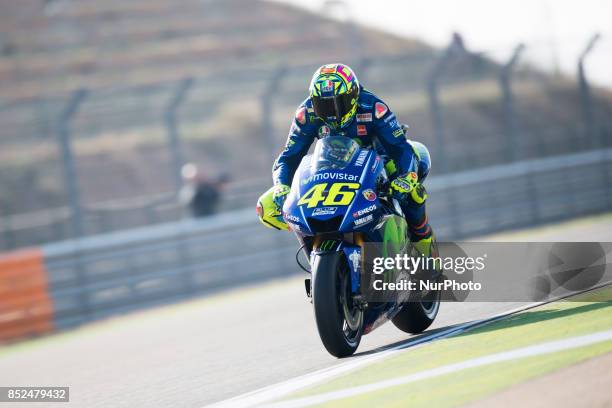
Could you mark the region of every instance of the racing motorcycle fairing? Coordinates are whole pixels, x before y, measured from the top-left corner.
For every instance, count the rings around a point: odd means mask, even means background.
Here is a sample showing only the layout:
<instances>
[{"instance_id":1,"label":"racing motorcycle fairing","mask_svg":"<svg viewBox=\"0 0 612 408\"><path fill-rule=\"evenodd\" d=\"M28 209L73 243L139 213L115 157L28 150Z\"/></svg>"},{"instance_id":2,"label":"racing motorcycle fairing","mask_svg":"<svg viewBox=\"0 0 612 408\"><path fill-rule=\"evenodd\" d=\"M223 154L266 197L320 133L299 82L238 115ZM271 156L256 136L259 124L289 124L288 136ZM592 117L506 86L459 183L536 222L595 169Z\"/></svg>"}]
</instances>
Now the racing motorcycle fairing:
<instances>
[{"instance_id":1,"label":"racing motorcycle fairing","mask_svg":"<svg viewBox=\"0 0 612 408\"><path fill-rule=\"evenodd\" d=\"M318 141L313 154L304 157L294 176L290 193L283 207L283 216L288 225L296 234L307 250L312 266L315 258L332 252L344 254L350 269L351 291L355 296L368 290L371 277L365 273L364 267L373 256L392 256L407 250L409 242L406 222L396 204L384 194L388 181L382 158L375 151L360 148L352 139L342 136L329 136ZM401 310L403 293L398 291L383 302L378 302L367 307L364 316L364 335L392 318ZM377 250L366 253L363 244L376 243ZM387 280L395 280L399 277L397 271L390 271Z\"/></svg>"},{"instance_id":2,"label":"racing motorcycle fairing","mask_svg":"<svg viewBox=\"0 0 612 408\"><path fill-rule=\"evenodd\" d=\"M284 219L294 231L307 235L336 232L336 233L363 232L369 231L375 225L374 220L378 219L383 209L377 193L377 185L383 172L382 160L375 152L367 149L361 149L357 143L351 139L343 136L329 136L317 142L314 153L303 159L294 176L290 193L283 207Z\"/></svg>"}]
</instances>

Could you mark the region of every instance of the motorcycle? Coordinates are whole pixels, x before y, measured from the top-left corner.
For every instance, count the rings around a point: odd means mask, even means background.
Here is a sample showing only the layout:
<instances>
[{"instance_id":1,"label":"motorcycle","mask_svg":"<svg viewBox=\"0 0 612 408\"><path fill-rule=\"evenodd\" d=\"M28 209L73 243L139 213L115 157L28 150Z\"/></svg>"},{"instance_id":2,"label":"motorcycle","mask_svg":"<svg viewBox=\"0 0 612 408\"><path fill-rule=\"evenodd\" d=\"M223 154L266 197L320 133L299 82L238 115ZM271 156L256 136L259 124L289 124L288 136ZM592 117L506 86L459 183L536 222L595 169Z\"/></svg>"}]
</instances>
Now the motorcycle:
<instances>
[{"instance_id":1,"label":"motorcycle","mask_svg":"<svg viewBox=\"0 0 612 408\"><path fill-rule=\"evenodd\" d=\"M358 347L362 337L389 320L402 331L413 334L420 333L432 324L438 312L440 303L440 291L429 291L414 298L414 291L402 290L385 292L384 296L375 293L373 282L380 277L366 272L366 268L376 256L394 257L398 255L419 256L411 245L408 228L400 206L388 193L389 182L383 158L373 150L362 148L353 140L344 136L328 136L317 141L313 154L304 157L293 178L291 189L282 209L282 216L289 227L296 235L309 260L311 277L305 280L306 292L312 303L319 335L327 351L338 358L352 355ZM401 270L392 269L383 275L386 282L397 282L415 277Z\"/></svg>"}]
</instances>

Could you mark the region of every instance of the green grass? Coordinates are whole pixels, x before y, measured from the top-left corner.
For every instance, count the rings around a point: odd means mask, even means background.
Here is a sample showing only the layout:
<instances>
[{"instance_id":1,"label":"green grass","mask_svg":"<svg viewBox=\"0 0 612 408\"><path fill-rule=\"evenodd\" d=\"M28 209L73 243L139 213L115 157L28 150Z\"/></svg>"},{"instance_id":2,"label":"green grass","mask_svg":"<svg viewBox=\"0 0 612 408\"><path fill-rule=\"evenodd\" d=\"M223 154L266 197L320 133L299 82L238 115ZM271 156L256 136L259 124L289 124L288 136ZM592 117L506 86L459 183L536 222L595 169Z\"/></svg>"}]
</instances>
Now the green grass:
<instances>
[{"instance_id":1,"label":"green grass","mask_svg":"<svg viewBox=\"0 0 612 408\"><path fill-rule=\"evenodd\" d=\"M287 398L305 397L404 376L447 365L501 352L561 339L584 335L612 328L612 288L608 288L581 296L580 301L563 301L550 304L517 314L499 321L413 350L409 350L318 386L295 393ZM612 351L612 340L589 346L551 354L495 364L488 366L464 370L452 374L412 383L334 402L330 406L416 406L456 406L510 386L595 356Z\"/></svg>"},{"instance_id":2,"label":"green grass","mask_svg":"<svg viewBox=\"0 0 612 408\"><path fill-rule=\"evenodd\" d=\"M383 407L453 407L462 405L502 390L512 385L535 378L590 358L612 351L612 340L590 346L546 355L521 359L509 363L505 362L465 370L455 373L390 388L321 405L319 406L348 407L370 407L374 406Z\"/></svg>"}]
</instances>

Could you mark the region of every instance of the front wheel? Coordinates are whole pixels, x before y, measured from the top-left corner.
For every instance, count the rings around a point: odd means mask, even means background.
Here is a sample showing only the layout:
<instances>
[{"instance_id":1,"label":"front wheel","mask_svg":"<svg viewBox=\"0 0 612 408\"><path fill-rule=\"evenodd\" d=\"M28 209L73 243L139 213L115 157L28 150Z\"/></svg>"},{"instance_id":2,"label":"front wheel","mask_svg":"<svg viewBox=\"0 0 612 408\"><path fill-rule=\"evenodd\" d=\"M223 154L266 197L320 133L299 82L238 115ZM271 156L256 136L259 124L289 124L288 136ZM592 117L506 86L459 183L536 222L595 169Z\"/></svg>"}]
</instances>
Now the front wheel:
<instances>
[{"instance_id":1,"label":"front wheel","mask_svg":"<svg viewBox=\"0 0 612 408\"><path fill-rule=\"evenodd\" d=\"M353 301L349 268L344 255L340 252L316 255L313 265L312 272L313 276L312 291L313 306L316 323L321 340L329 353L336 357L345 357L353 354L359 345L363 331L363 312Z\"/></svg>"}]
</instances>

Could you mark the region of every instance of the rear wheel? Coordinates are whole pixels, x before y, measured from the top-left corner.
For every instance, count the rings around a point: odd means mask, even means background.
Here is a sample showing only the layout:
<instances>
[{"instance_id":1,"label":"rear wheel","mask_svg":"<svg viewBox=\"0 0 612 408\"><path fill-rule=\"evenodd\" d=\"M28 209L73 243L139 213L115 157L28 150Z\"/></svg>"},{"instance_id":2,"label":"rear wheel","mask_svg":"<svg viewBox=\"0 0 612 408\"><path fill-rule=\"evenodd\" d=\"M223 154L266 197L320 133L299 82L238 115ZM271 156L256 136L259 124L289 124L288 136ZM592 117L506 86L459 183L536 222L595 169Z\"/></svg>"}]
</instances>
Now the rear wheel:
<instances>
[{"instance_id":1,"label":"rear wheel","mask_svg":"<svg viewBox=\"0 0 612 408\"><path fill-rule=\"evenodd\" d=\"M353 301L351 290L350 270L345 258L342 253L331 253L315 257L313 265L313 274L312 295L315 318L320 337L325 347L329 353L337 357L345 357L353 354L359 345L363 330L363 312Z\"/></svg>"},{"instance_id":2,"label":"rear wheel","mask_svg":"<svg viewBox=\"0 0 612 408\"><path fill-rule=\"evenodd\" d=\"M439 310L441 294L441 290L433 290L424 295L420 301L411 301L405 304L400 312L392 320L393 324L399 329L410 334L417 334L422 332L432 324L436 317Z\"/></svg>"}]
</instances>

